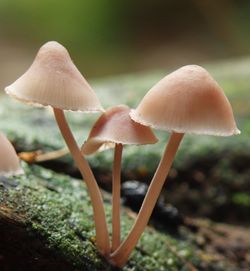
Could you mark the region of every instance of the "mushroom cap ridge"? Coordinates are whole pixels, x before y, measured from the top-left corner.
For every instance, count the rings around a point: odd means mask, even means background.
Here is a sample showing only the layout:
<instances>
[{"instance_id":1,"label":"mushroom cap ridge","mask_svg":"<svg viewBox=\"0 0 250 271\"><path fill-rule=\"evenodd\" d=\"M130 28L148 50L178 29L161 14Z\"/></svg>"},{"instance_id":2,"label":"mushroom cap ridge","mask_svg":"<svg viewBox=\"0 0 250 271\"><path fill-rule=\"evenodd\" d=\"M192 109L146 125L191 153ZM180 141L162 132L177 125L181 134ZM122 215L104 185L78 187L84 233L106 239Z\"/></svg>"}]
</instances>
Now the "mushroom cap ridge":
<instances>
[{"instance_id":1,"label":"mushroom cap ridge","mask_svg":"<svg viewBox=\"0 0 250 271\"><path fill-rule=\"evenodd\" d=\"M136 109L131 111L130 115L133 120L140 123L157 129L180 133L202 134L222 136L227 136L240 133L235 122L231 106L223 91L215 81L204 68L196 65L189 65L181 68L166 76L151 88L142 100Z\"/></svg>"},{"instance_id":2,"label":"mushroom cap ridge","mask_svg":"<svg viewBox=\"0 0 250 271\"><path fill-rule=\"evenodd\" d=\"M115 144L153 144L158 141L150 128L142 125L133 121L129 116L130 108L124 105L119 105L110 108L104 113L101 115L94 125L91 131L87 140L83 145L81 150L83 154L89 154L109 148L114 147Z\"/></svg>"},{"instance_id":3,"label":"mushroom cap ridge","mask_svg":"<svg viewBox=\"0 0 250 271\"><path fill-rule=\"evenodd\" d=\"M60 44L54 41L51 41L46 43L41 47L29 69L11 85L5 88L6 93L23 102L34 105L47 106L51 106L55 108L59 108L64 110L89 112L104 111L96 95L88 83L76 67L72 61L67 50Z\"/></svg>"}]
</instances>

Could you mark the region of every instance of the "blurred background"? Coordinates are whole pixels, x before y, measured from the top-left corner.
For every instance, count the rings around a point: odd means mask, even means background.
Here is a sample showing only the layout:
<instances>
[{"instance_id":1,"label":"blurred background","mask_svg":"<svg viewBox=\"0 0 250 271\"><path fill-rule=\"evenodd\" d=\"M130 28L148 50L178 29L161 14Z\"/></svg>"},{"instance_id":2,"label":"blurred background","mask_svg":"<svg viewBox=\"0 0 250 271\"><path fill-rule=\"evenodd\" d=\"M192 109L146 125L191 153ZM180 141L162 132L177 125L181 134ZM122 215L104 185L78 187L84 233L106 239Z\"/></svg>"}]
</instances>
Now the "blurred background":
<instances>
[{"instance_id":1,"label":"blurred background","mask_svg":"<svg viewBox=\"0 0 250 271\"><path fill-rule=\"evenodd\" d=\"M0 78L1 87L10 82L25 70L32 60L39 47L48 40L55 40L63 44L69 51L75 63L87 78L91 78L124 73L131 73L153 69L174 68L187 64L244 56L250 53L249 23L250 25L250 2L246 0L237 1L233 0L208 1L190 0L185 1L177 0L156 0L152 1L138 0L117 1L113 0L81 0L67 1L45 0L41 1L25 0L0 0L0 59L1 63Z\"/></svg>"}]
</instances>

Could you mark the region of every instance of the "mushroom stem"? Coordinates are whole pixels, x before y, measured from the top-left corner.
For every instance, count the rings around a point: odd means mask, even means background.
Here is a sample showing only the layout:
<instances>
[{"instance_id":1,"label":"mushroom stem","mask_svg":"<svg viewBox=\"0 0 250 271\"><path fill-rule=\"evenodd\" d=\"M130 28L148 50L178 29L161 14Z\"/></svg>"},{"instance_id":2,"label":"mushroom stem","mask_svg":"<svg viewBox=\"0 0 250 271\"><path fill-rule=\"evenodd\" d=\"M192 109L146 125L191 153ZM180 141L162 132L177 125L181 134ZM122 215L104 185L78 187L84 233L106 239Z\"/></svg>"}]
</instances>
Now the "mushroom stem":
<instances>
[{"instance_id":1,"label":"mushroom stem","mask_svg":"<svg viewBox=\"0 0 250 271\"><path fill-rule=\"evenodd\" d=\"M60 158L63 156L64 156L69 153L69 151L67 147L61 149L45 153L41 153L43 152L39 150L30 152L22 152L18 153L18 157L22 160L28 163L43 162Z\"/></svg>"},{"instance_id":2,"label":"mushroom stem","mask_svg":"<svg viewBox=\"0 0 250 271\"><path fill-rule=\"evenodd\" d=\"M180 143L184 135L183 133L172 133L161 160L155 173L146 195L139 213L135 222L130 232L126 238L123 242L115 252L111 254L111 260L116 266L121 267L125 264L129 257L133 249L136 245L148 222L159 195L164 184L169 171Z\"/></svg>"},{"instance_id":3,"label":"mushroom stem","mask_svg":"<svg viewBox=\"0 0 250 271\"><path fill-rule=\"evenodd\" d=\"M56 159L60 158L64 156L69 153L69 152L68 148L63 148L61 149L45 153L39 154L38 153L36 157L35 155L34 161L35 159L35 162L43 162Z\"/></svg>"},{"instance_id":4,"label":"mushroom stem","mask_svg":"<svg viewBox=\"0 0 250 271\"><path fill-rule=\"evenodd\" d=\"M55 117L60 130L68 147L77 166L82 176L85 181L89 191L89 193L93 207L93 211L95 224L96 234L96 244L98 249L103 255L108 256L110 252L110 246L107 226L104 207L101 193L97 184L96 180L90 167L87 160L83 157L67 123L63 110L53 108Z\"/></svg>"},{"instance_id":5,"label":"mushroom stem","mask_svg":"<svg viewBox=\"0 0 250 271\"><path fill-rule=\"evenodd\" d=\"M114 158L113 169L112 190L112 246L111 250L114 251L119 247L120 243L120 193L121 173L121 162L123 146L122 144L115 144Z\"/></svg>"}]
</instances>

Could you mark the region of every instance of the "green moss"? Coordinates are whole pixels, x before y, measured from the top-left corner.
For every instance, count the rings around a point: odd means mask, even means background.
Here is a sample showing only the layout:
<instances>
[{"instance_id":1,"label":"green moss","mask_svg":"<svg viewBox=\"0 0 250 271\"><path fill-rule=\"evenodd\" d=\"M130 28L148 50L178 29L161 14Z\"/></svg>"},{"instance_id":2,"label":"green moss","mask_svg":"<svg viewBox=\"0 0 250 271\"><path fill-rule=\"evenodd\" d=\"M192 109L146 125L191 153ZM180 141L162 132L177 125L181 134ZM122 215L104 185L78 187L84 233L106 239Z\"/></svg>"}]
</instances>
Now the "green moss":
<instances>
[{"instance_id":1,"label":"green moss","mask_svg":"<svg viewBox=\"0 0 250 271\"><path fill-rule=\"evenodd\" d=\"M233 196L232 201L237 204L239 205L243 205L244 206L250 207L250 196L248 194L244 193L235 193Z\"/></svg>"},{"instance_id":2,"label":"green moss","mask_svg":"<svg viewBox=\"0 0 250 271\"><path fill-rule=\"evenodd\" d=\"M86 189L85 184L77 180L69 178L68 176L56 174L51 171L43 169L37 166L29 167L23 163L26 175L7 180L10 183L14 183L14 186L5 187L4 189L0 188L0 204L11 209L16 214L21 215L24 223L31 234L40 236L47 247L51 249L75 266L84 270L112 270L112 267L100 257L95 247L94 240L95 234L93 220L92 209ZM160 233L152 229L147 229L143 235L132 255L132 257L124 269L126 271L180 270L192 263L198 265L200 262L196 247L187 240L179 240L174 238L169 235ZM127 234L134 220L123 211L122 220L122 229L123 237ZM105 203L109 225L111 217L111 207L109 202L110 198L106 198Z\"/></svg>"}]
</instances>

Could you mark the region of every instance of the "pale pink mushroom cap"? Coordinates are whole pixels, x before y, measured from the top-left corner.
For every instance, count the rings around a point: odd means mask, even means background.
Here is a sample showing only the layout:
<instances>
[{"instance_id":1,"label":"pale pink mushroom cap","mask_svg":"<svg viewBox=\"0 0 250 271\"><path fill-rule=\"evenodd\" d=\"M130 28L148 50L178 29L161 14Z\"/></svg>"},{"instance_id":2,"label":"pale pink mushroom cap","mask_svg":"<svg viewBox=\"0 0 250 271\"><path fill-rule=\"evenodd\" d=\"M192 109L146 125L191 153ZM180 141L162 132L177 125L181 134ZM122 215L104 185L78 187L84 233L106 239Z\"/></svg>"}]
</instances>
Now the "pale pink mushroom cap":
<instances>
[{"instance_id":1,"label":"pale pink mushroom cap","mask_svg":"<svg viewBox=\"0 0 250 271\"><path fill-rule=\"evenodd\" d=\"M207 134L207 135L228 136L240 133L235 122L231 106L223 91L215 81L204 68L196 65L189 65L183 67L168 75L154 85L144 97L137 108L131 112L130 116L135 121L144 125L147 125L157 129L180 133Z\"/></svg>"},{"instance_id":2,"label":"pale pink mushroom cap","mask_svg":"<svg viewBox=\"0 0 250 271\"><path fill-rule=\"evenodd\" d=\"M22 168L20 166L19 159L16 153L14 148L10 142L3 133L0 133L0 175L7 175L7 176L11 175L15 175L22 174L23 172Z\"/></svg>"},{"instance_id":3,"label":"pale pink mushroom cap","mask_svg":"<svg viewBox=\"0 0 250 271\"><path fill-rule=\"evenodd\" d=\"M5 88L5 91L11 96L21 101L35 105L50 106L64 110L81 111L87 112L96 111L104 111L96 95L88 83L73 63L67 50L60 44L54 41L50 41L43 45L38 52L34 61L28 70L18 79L11 85Z\"/></svg>"},{"instance_id":4,"label":"pale pink mushroom cap","mask_svg":"<svg viewBox=\"0 0 250 271\"><path fill-rule=\"evenodd\" d=\"M99 151L109 148L114 147L115 144L138 144L136 145L145 144L153 144L158 141L150 128L142 125L133 121L129 116L130 108L124 105L119 105L114 107L109 108L106 112L101 115L94 125L91 131L87 140L83 145L81 150L83 154L88 155L93 153Z\"/></svg>"}]
</instances>

